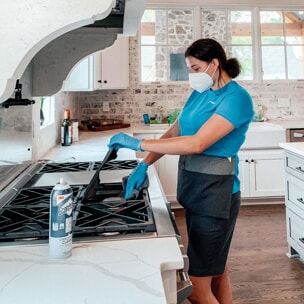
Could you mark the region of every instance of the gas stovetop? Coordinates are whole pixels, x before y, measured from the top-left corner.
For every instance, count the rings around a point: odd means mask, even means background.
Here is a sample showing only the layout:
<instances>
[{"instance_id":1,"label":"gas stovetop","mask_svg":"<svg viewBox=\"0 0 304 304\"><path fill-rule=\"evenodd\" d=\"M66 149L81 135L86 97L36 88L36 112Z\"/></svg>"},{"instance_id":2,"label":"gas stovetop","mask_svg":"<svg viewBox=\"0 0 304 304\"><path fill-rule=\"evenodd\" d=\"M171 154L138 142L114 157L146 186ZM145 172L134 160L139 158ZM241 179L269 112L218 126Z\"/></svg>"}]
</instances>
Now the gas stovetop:
<instances>
[{"instance_id":1,"label":"gas stovetop","mask_svg":"<svg viewBox=\"0 0 304 304\"><path fill-rule=\"evenodd\" d=\"M74 207L73 216L73 241L112 239L134 237L135 235L149 237L155 236L156 231L152 211L148 190L143 188L139 193L137 198L128 200L123 199L123 190L122 176L120 176L120 182L115 182L101 183L97 189L95 196L89 199L84 199L84 193L87 185L71 185L74 199L73 202ZM50 175L54 173L67 172L72 172L95 171L100 164L99 162L84 162L82 163L48 163L41 167L32 178L24 186L17 190L17 192L0 210L0 244L9 243L18 241L23 244L38 242L44 242L48 240L49 226L49 206L50 194L53 186L36 186L36 181L43 175ZM106 164L104 174L109 171L118 170L124 171L135 168L138 163L135 159L130 161L112 161Z\"/></svg>"}]
</instances>

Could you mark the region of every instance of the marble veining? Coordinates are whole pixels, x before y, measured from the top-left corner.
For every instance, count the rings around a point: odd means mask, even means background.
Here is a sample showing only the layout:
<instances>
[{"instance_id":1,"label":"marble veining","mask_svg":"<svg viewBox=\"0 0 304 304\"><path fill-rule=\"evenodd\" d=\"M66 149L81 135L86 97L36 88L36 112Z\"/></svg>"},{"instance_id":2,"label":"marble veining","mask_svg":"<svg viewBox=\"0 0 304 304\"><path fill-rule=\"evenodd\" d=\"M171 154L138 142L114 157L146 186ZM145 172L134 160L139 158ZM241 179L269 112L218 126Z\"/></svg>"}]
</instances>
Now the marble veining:
<instances>
[{"instance_id":1,"label":"marble veining","mask_svg":"<svg viewBox=\"0 0 304 304\"><path fill-rule=\"evenodd\" d=\"M0 280L0 301L17 304L26 302L31 303L100 303L102 298L102 303L130 303L131 298L133 303L141 303L144 298L146 303L166 303L164 288L161 275L161 270L176 269L181 268L183 263L180 254L177 249L178 245L175 238L131 240L106 242L78 243L74 244L72 257L64 260L55 261L48 258L48 245L0 247L0 265L1 269ZM46 295L50 299L45 299Z\"/></svg>"}]
</instances>

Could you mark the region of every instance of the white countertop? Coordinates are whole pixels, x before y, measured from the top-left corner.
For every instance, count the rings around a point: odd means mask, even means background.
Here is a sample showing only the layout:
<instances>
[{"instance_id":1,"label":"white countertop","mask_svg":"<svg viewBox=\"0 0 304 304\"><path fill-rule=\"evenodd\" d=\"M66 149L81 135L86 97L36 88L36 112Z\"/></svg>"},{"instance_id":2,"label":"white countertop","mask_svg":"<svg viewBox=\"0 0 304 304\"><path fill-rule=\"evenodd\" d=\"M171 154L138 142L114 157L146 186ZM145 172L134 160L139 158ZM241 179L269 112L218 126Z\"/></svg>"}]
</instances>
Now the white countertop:
<instances>
[{"instance_id":1,"label":"white countertop","mask_svg":"<svg viewBox=\"0 0 304 304\"><path fill-rule=\"evenodd\" d=\"M297 154L304 157L304 142L294 142L290 143L280 143L280 147L281 147L286 150Z\"/></svg>"},{"instance_id":2,"label":"white countertop","mask_svg":"<svg viewBox=\"0 0 304 304\"><path fill-rule=\"evenodd\" d=\"M293 129L304 128L304 120L269 120L271 123L280 125L286 129Z\"/></svg>"},{"instance_id":3,"label":"white countertop","mask_svg":"<svg viewBox=\"0 0 304 304\"><path fill-rule=\"evenodd\" d=\"M78 303L103 304L131 304L141 303L149 304L176 303L176 269L183 269L183 261L177 240L174 236L166 236L159 238L144 238L140 239L74 243L72 256L66 260L56 261L48 259L48 245L26 246L0 246L0 303L13 304L56 304ZM81 132L79 141L68 147L56 146L44 158L58 161L81 161L102 160L107 150L108 139L119 130L98 132ZM149 190L151 201L155 202L155 208L160 209L165 202L161 188L153 187L152 191ZM118 153L118 159L131 159L135 157L135 153L127 149L121 149ZM149 185L159 183L152 166L148 172L152 174ZM124 132L130 133L130 129L120 129Z\"/></svg>"},{"instance_id":4,"label":"white countertop","mask_svg":"<svg viewBox=\"0 0 304 304\"><path fill-rule=\"evenodd\" d=\"M182 264L176 240L175 238L158 238L154 239L131 240L106 242L82 243L73 245L72 256L66 260L54 261L48 259L48 245L33 246L5 247L0 248L0 302L8 304L82 304L86 303L95 304L143 304L154 304L167 303L162 278L161 272L168 270L181 268Z\"/></svg>"}]
</instances>

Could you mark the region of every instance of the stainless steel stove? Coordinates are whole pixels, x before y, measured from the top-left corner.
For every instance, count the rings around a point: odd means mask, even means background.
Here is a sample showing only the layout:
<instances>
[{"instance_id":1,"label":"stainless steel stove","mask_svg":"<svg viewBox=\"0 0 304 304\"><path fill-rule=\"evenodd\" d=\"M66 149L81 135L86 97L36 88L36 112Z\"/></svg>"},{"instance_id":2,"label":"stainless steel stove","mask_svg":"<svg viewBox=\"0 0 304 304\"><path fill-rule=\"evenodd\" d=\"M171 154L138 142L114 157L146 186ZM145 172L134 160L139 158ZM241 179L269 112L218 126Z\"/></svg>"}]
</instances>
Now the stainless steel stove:
<instances>
[{"instance_id":1,"label":"stainless steel stove","mask_svg":"<svg viewBox=\"0 0 304 304\"><path fill-rule=\"evenodd\" d=\"M122 175L118 180L114 175L114 180L99 185L94 196L85 200L84 195L88 180L84 181L81 185L71 185L74 199L73 226L73 241L81 241L123 238L139 236L152 237L156 235L156 230L149 195L147 189L142 189L136 199L124 200L123 195L123 188ZM0 210L0 244L7 244L17 241L24 244L36 242L40 243L48 240L49 226L49 205L50 193L54 185L40 186L40 179L59 179L62 174L67 172L71 174L87 172L94 173L100 162L86 162L74 163L48 163L42 164L30 179L26 178L26 183L16 191ZM104 166L101 175L108 175L108 171L119 170L119 173L136 168L137 160L126 161L111 161Z\"/></svg>"}]
</instances>

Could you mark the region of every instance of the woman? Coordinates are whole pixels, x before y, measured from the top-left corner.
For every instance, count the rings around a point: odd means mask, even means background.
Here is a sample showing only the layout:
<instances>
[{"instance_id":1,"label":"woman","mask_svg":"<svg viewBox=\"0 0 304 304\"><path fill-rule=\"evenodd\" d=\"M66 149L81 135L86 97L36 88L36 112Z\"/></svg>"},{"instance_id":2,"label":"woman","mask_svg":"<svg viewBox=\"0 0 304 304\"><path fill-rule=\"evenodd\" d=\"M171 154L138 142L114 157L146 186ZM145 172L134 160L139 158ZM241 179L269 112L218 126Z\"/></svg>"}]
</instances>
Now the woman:
<instances>
[{"instance_id":1,"label":"woman","mask_svg":"<svg viewBox=\"0 0 304 304\"><path fill-rule=\"evenodd\" d=\"M234 228L240 205L240 183L238 177L238 159L237 154L245 139L245 135L254 113L252 100L248 92L232 80L240 74L240 64L236 58L227 59L221 44L212 39L198 39L185 52L186 63L189 68L189 85L194 89L176 121L160 139L142 140L120 133L113 136L109 145L118 144L118 148L129 148L135 150L150 151L133 171L128 180L126 194L126 198L132 196L133 190L138 188L144 181L148 167L165 154L171 154L180 155L178 175L177 198L179 202L185 209L188 237L189 276L193 284L193 292L189 298L192 304L207 304L211 303L232 304L232 293L226 263Z\"/></svg>"}]
</instances>

